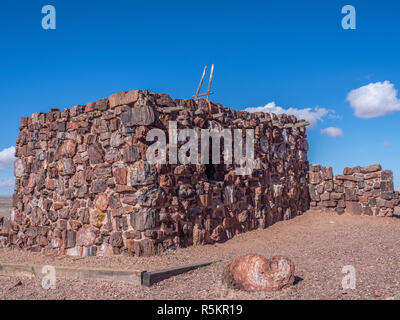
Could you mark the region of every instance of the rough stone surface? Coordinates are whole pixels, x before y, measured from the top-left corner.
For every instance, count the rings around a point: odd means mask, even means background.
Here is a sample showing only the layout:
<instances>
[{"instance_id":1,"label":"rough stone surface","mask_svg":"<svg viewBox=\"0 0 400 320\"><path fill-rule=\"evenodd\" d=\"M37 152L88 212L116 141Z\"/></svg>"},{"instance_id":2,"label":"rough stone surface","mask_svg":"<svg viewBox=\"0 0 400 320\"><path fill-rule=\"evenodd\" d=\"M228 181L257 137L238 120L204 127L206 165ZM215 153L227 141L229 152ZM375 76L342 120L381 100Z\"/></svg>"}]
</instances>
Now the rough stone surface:
<instances>
[{"instance_id":1,"label":"rough stone surface","mask_svg":"<svg viewBox=\"0 0 400 320\"><path fill-rule=\"evenodd\" d=\"M223 273L222 280L227 286L231 288L244 290L249 292L264 291L268 292L275 291L285 288L293 284L295 277L294 278L295 267L292 261L286 257L280 256L274 256L273 258L269 259L257 254L249 254L235 259L226 267Z\"/></svg>"}]
</instances>

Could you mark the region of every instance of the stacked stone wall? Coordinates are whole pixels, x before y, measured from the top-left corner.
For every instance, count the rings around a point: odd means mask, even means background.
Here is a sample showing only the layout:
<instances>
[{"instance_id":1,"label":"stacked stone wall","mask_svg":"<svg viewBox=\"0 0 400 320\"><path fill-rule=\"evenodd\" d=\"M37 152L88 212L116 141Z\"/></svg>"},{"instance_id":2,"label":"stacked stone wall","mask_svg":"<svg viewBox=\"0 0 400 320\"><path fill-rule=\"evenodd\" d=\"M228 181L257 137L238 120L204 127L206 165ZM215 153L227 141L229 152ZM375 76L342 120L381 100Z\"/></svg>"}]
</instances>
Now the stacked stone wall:
<instances>
[{"instance_id":1,"label":"stacked stone wall","mask_svg":"<svg viewBox=\"0 0 400 320\"><path fill-rule=\"evenodd\" d=\"M346 212L357 215L380 216L392 216L399 203L399 192L394 190L393 177L392 171L388 170L382 170L381 165L377 164L363 167L345 168L342 175L333 175L332 167L325 167L314 164L310 166L310 180L309 191L311 200L310 207L317 207L324 210L334 210L340 214Z\"/></svg>"},{"instance_id":2,"label":"stacked stone wall","mask_svg":"<svg viewBox=\"0 0 400 320\"><path fill-rule=\"evenodd\" d=\"M121 92L99 101L62 110L52 109L46 113L36 113L29 117L22 118L16 147L15 188L11 218L0 219L0 243L5 246L11 246L33 251L76 256L101 256L124 253L137 256L152 255L165 249L224 241L237 234L258 228L265 228L280 220L289 219L309 209L306 122L297 120L294 116L236 111L205 100L173 100L168 95L136 90L128 92ZM176 121L178 130L187 128L204 129L253 129L255 138L255 163L259 166L249 175L236 175L237 164L150 164L146 156L147 149L155 142L146 140L148 131L157 127L168 134L170 121ZM178 149L186 142L180 141Z\"/></svg>"}]
</instances>

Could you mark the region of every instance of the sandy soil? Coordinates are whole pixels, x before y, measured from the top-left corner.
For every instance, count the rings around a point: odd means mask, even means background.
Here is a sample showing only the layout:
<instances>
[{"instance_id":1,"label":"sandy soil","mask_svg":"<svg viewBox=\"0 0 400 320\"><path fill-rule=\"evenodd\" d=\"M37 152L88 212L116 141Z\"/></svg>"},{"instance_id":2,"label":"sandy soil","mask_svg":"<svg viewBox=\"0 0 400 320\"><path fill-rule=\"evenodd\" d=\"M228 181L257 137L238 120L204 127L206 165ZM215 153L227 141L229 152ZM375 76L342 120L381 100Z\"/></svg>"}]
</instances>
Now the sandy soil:
<instances>
[{"instance_id":1,"label":"sandy soil","mask_svg":"<svg viewBox=\"0 0 400 320\"><path fill-rule=\"evenodd\" d=\"M167 279L149 288L110 282L57 279L57 290L42 290L40 277L32 279L0 276L0 299L235 299L400 299L400 219L339 215L310 211L289 221L282 221L264 230L257 230L240 235L222 244L186 248L166 252L162 255L146 258L132 258L125 256L103 257L93 257L82 259L66 257L56 257L7 249L0 249L0 263L21 263L105 267L125 269L155 270L198 262L221 259L222 262ZM220 278L224 266L234 258L247 253L257 253L270 257L277 255L285 255L292 259L295 265L296 284L289 288L275 293L249 293L228 289L221 283ZM343 273L342 268L348 265L354 266L356 273L356 288L344 290L342 286ZM20 280L23 284L10 290L4 289Z\"/></svg>"}]
</instances>

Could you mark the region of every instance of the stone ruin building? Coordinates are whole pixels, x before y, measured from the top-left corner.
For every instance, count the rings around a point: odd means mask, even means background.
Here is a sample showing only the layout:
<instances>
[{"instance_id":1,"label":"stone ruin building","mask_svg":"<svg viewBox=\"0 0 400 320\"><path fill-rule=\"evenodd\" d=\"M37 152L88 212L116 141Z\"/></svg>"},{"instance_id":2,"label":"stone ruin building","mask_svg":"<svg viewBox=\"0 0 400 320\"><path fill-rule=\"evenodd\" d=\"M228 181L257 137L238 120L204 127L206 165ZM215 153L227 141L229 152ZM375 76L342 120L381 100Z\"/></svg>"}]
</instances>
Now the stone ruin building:
<instances>
[{"instance_id":1,"label":"stone ruin building","mask_svg":"<svg viewBox=\"0 0 400 320\"><path fill-rule=\"evenodd\" d=\"M0 218L0 245L17 247L32 251L77 256L102 256L124 253L138 256L155 254L166 249L225 241L237 234L258 228L265 228L281 220L286 220L301 214L311 207L332 208L341 213L344 208L366 214L390 215L398 201L398 193L393 192L392 174L377 167L348 169L343 176L333 177L331 169L309 164L307 158L306 122L291 115L247 112L230 109L203 99L193 100L171 99L168 95L136 90L128 92L120 92L99 101L62 110L52 109L46 113L36 113L29 117L22 118L16 148L15 175L16 179L11 218ZM250 175L236 175L236 163L227 164L150 164L146 159L146 150L155 142L145 140L149 130L155 128L168 132L170 121L176 121L178 130L186 128L203 129L253 129L255 138L254 146L256 167ZM178 149L186 142L178 142Z\"/></svg>"},{"instance_id":2,"label":"stone ruin building","mask_svg":"<svg viewBox=\"0 0 400 320\"><path fill-rule=\"evenodd\" d=\"M399 192L394 190L393 175L392 171L388 170L383 170L379 164L363 167L345 168L342 175L333 176L333 172L332 167L322 167L319 165L310 165L309 182L310 206L325 210L333 210L340 214L346 212L356 215L381 216L393 216L394 213L400 213L400 205Z\"/></svg>"}]
</instances>

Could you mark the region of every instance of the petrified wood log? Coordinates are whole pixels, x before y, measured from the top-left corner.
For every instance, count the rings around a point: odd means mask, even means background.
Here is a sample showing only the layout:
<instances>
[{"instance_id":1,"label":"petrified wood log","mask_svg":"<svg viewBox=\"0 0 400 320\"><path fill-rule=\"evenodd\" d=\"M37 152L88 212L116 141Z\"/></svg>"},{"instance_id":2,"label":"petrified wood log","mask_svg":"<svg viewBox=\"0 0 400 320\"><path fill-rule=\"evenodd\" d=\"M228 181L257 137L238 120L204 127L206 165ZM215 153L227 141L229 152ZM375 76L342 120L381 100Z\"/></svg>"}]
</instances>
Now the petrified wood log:
<instances>
[{"instance_id":1,"label":"petrified wood log","mask_svg":"<svg viewBox=\"0 0 400 320\"><path fill-rule=\"evenodd\" d=\"M222 280L228 287L252 292L259 291L265 291L267 292L280 290L289 286L294 283L294 272L295 268L293 262L285 256L274 256L273 258L269 259L257 254L249 254L235 259L224 269Z\"/></svg>"}]
</instances>

